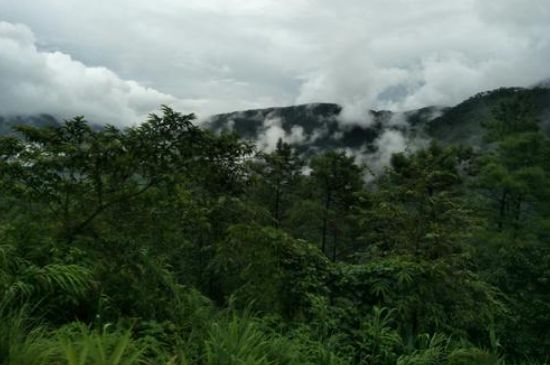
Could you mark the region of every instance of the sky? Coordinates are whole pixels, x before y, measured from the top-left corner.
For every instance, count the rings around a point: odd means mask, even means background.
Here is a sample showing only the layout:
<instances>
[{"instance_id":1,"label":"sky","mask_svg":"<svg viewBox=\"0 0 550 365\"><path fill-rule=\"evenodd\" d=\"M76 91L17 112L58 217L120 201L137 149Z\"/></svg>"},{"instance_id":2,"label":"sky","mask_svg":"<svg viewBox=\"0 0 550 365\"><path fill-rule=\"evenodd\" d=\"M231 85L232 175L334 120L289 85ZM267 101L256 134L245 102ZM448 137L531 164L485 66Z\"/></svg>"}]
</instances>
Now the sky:
<instances>
[{"instance_id":1,"label":"sky","mask_svg":"<svg viewBox=\"0 0 550 365\"><path fill-rule=\"evenodd\" d=\"M185 113L194 112L203 117L220 112L315 102L336 102L344 106L345 115L356 119L368 108L401 111L432 105L453 105L480 91L509 86L529 86L550 77L550 0L180 0L0 0L0 114L23 114L48 113L63 118L84 115L93 122L126 125L138 123L163 103Z\"/></svg>"}]
</instances>

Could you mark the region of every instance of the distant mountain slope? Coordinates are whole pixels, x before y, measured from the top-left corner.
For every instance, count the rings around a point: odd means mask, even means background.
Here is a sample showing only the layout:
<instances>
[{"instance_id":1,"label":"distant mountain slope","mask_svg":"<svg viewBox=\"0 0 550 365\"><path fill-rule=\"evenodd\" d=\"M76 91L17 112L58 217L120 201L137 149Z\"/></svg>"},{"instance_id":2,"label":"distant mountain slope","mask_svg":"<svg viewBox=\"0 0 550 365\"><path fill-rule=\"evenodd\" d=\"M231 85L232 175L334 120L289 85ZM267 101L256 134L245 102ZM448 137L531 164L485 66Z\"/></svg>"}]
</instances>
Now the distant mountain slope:
<instances>
[{"instance_id":1,"label":"distant mountain slope","mask_svg":"<svg viewBox=\"0 0 550 365\"><path fill-rule=\"evenodd\" d=\"M293 145L303 154L312 154L327 149L336 148L345 150L355 154L375 168L387 164L392 153L414 149L427 144L432 139L445 143L455 143L479 146L483 144L483 130L482 123L490 119L492 110L502 102L520 93L529 95L541 123L541 129L550 135L550 88L541 84L534 88L503 88L478 94L452 107L428 107L401 113L386 111L367 111L362 115L350 120L341 105L326 103L321 103L233 112L214 116L205 121L203 125L216 131L231 130L257 144L259 149L268 151L273 150L279 137ZM33 116L0 117L0 134L10 134L14 125L21 124L40 126L60 124L55 117L45 114Z\"/></svg>"},{"instance_id":2,"label":"distant mountain slope","mask_svg":"<svg viewBox=\"0 0 550 365\"><path fill-rule=\"evenodd\" d=\"M505 100L519 93L525 93L531 96L543 130L550 135L550 88L538 87L533 89L515 88L503 88L478 94L453 107L428 107L403 113L395 113L388 111L371 111L361 119L351 122L343 119L341 106L334 104L312 104L287 107L252 110L216 115L209 120L207 125L214 130L233 130L243 137L257 142L261 147L272 146L274 138L281 137L305 153L328 148L339 148L366 153L374 153L387 146L383 137L388 133L400 133L403 138L402 149L433 139L445 143L457 143L478 146L482 144L483 130L482 123L490 119L492 110ZM390 146L397 150L399 146Z\"/></svg>"},{"instance_id":3,"label":"distant mountain slope","mask_svg":"<svg viewBox=\"0 0 550 365\"><path fill-rule=\"evenodd\" d=\"M13 127L17 125L28 125L40 127L41 126L55 126L60 125L59 121L54 117L50 115L46 114L38 114L40 115L20 116L0 116L0 135L5 135L13 133Z\"/></svg>"},{"instance_id":4,"label":"distant mountain slope","mask_svg":"<svg viewBox=\"0 0 550 365\"><path fill-rule=\"evenodd\" d=\"M371 111L369 117L373 119L368 123L350 124L343 126L339 118L343 108L339 105L326 103L293 106L288 107L251 110L218 115L211 118L207 125L214 130L232 130L245 138L257 141L260 146L274 142L265 139L282 137L302 151L344 147L352 149L360 148L373 142L378 136L385 123L389 123L392 113L384 111Z\"/></svg>"},{"instance_id":5,"label":"distant mountain slope","mask_svg":"<svg viewBox=\"0 0 550 365\"><path fill-rule=\"evenodd\" d=\"M480 93L453 107L445 109L441 116L430 121L427 125L426 130L428 135L437 140L449 143L458 143L480 145L483 132L482 122L490 120L492 111L496 107L502 102L518 94L528 94L533 102L536 112L541 123L541 128L545 133L550 134L550 88L537 87L532 89L514 88L503 88L491 91Z\"/></svg>"}]
</instances>

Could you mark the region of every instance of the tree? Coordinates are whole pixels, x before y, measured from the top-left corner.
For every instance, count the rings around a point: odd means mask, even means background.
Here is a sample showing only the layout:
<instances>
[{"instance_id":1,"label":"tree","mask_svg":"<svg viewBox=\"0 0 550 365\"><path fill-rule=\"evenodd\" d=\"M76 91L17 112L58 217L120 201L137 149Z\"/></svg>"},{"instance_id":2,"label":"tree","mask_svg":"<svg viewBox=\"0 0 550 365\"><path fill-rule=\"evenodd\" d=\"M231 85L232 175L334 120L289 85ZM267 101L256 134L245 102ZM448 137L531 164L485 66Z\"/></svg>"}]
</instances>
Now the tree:
<instances>
[{"instance_id":1,"label":"tree","mask_svg":"<svg viewBox=\"0 0 550 365\"><path fill-rule=\"evenodd\" d=\"M344 233L343 226L347 223L347 219L352 210L352 207L357 200L356 195L363 187L363 169L355 163L353 157L348 156L343 152L329 151L313 157L310 164L311 168L311 183L318 192L318 197L321 201L322 211L322 219L320 231L321 241L321 249L327 256L331 256L334 262L337 257L339 243L344 240L342 236ZM329 233L332 237L332 254L328 250Z\"/></svg>"},{"instance_id":2,"label":"tree","mask_svg":"<svg viewBox=\"0 0 550 365\"><path fill-rule=\"evenodd\" d=\"M485 138L490 142L499 142L511 136L521 133L536 132L539 130L539 126L533 100L530 94L516 92L515 95L501 101L499 105L492 110L492 119L483 124L487 131Z\"/></svg>"},{"instance_id":3,"label":"tree","mask_svg":"<svg viewBox=\"0 0 550 365\"><path fill-rule=\"evenodd\" d=\"M213 261L213 265L222 282L222 290L227 297L234 294L243 306L252 302L257 310L275 312L290 318L303 315L309 305L309 297L316 294L323 295L327 293L326 283L329 272L329 262L319 251L316 247L304 241L295 239L283 232L272 227L240 224L230 227L226 240L217 244L216 255Z\"/></svg>"},{"instance_id":4,"label":"tree","mask_svg":"<svg viewBox=\"0 0 550 365\"><path fill-rule=\"evenodd\" d=\"M489 200L490 204L495 212L491 221L497 225L499 231L507 229L518 230L526 220L529 208L537 197L548 196L548 189L544 188L544 181L548 170L546 160L550 152L550 144L547 138L538 131L538 123L532 101L521 93L505 101L493 110L493 119L486 126L486 139L495 144L495 148L489 153L482 155L478 162L480 172L476 186L484 197Z\"/></svg>"},{"instance_id":5,"label":"tree","mask_svg":"<svg viewBox=\"0 0 550 365\"><path fill-rule=\"evenodd\" d=\"M381 300L372 304L389 306L398 310L404 330L410 340L422 332L458 330L466 332L483 330L492 317L504 313L499 291L487 283L473 269L472 248L469 244L472 236L478 231L480 222L471 210L467 209L464 194L464 168L470 157L470 151L451 147L445 148L433 144L427 148L411 155L399 154L393 156L390 167L378 183L377 189L364 194L357 214L365 246L359 260L364 265L353 271L353 275L363 275L356 282L360 285L372 285L366 288L357 288L351 292L367 294L378 296ZM470 316L476 316L476 320L469 322ZM452 321L450 328L443 328Z\"/></svg>"},{"instance_id":6,"label":"tree","mask_svg":"<svg viewBox=\"0 0 550 365\"><path fill-rule=\"evenodd\" d=\"M550 192L549 187L550 177L549 172L550 140L539 131L539 126L532 100L526 95L519 94L503 102L493 112L493 118L486 126L487 139L493 143L493 149L481 155L477 161L478 176L472 185L476 198L473 207L484 212L489 224L475 237L478 242L476 257L482 275L490 282L498 287L508 296L511 315L509 319L498 324L498 330L502 333L517 333L503 339L503 344L513 356L527 355L537 357L548 352L549 341L537 341L537 346L533 346L534 338L540 337L549 323L545 314L550 310L548 305L550 254L548 232Z\"/></svg>"},{"instance_id":7,"label":"tree","mask_svg":"<svg viewBox=\"0 0 550 365\"><path fill-rule=\"evenodd\" d=\"M277 143L275 151L271 153L261 153L253 168L257 172L258 180L258 188L257 195L259 195L260 202L268 206L273 218L274 226L278 228L284 219L291 200L296 198L295 194L297 186L302 175L303 162L295 150L288 144L279 139Z\"/></svg>"},{"instance_id":8,"label":"tree","mask_svg":"<svg viewBox=\"0 0 550 365\"><path fill-rule=\"evenodd\" d=\"M412 155L397 154L393 156L390 167L378 183L378 190L362 195L363 208L359 210L359 219L363 234L363 238L368 250L374 250L384 254L390 253L409 254L435 259L462 252L463 239L475 228L475 217L466 207L461 194L463 181L459 169L468 159L468 151L452 148L444 148L434 144Z\"/></svg>"}]
</instances>

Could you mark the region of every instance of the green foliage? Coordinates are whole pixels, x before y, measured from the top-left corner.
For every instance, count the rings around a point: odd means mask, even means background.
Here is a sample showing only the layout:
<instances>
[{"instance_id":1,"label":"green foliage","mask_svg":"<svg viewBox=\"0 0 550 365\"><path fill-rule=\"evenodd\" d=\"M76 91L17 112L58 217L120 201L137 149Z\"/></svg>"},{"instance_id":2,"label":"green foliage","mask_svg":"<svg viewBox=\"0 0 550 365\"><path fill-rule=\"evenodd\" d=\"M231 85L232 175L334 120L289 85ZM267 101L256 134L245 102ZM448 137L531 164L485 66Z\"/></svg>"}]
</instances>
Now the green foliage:
<instances>
[{"instance_id":1,"label":"green foliage","mask_svg":"<svg viewBox=\"0 0 550 365\"><path fill-rule=\"evenodd\" d=\"M0 364L9 365L41 365L47 363L52 357L54 348L52 342L46 338L46 332L45 328L30 321L27 315L27 308L15 309L11 309L4 303L0 305Z\"/></svg>"},{"instance_id":2,"label":"green foliage","mask_svg":"<svg viewBox=\"0 0 550 365\"><path fill-rule=\"evenodd\" d=\"M12 308L29 303L33 305L40 303L44 310L49 306L62 305L64 301L77 301L83 299L92 287L90 271L83 267L71 264L52 263L41 266L35 264L31 261L19 255L15 247L8 245L0 245L0 290L1 296L0 305L8 306Z\"/></svg>"},{"instance_id":3,"label":"green foliage","mask_svg":"<svg viewBox=\"0 0 550 365\"><path fill-rule=\"evenodd\" d=\"M495 355L477 348L462 344L458 347L451 339L440 334L435 334L432 336L426 335L422 335L417 339L418 347L410 354L400 357L397 362L398 365L435 365L439 364L452 365L497 365L502 364L501 360Z\"/></svg>"},{"instance_id":4,"label":"green foliage","mask_svg":"<svg viewBox=\"0 0 550 365\"><path fill-rule=\"evenodd\" d=\"M481 273L487 280L500 288L509 298L510 320L497 325L497 331L504 333L516 333L516 336L504 336L501 342L513 357L525 356L543 358L550 348L547 340L540 335L549 324L547 315L549 302L547 273L550 267L547 230L549 193L548 189L549 173L548 159L550 140L538 131L538 124L532 100L526 99L520 94L501 104L495 111L495 118L488 126L488 136L495 144L495 149L478 158L479 173L472 184L477 200L473 205L479 209L485 209L489 225L478 236L477 258L482 268Z\"/></svg>"},{"instance_id":5,"label":"green foliage","mask_svg":"<svg viewBox=\"0 0 550 365\"><path fill-rule=\"evenodd\" d=\"M231 320L220 323L214 323L210 329L208 338L205 345L206 359L206 363L214 365L237 364L264 365L270 363L266 355L266 350L269 345L269 342L265 334L258 330L253 322L240 319L234 315Z\"/></svg>"},{"instance_id":6,"label":"green foliage","mask_svg":"<svg viewBox=\"0 0 550 365\"><path fill-rule=\"evenodd\" d=\"M334 261L339 257L346 255L350 243L346 233L354 231L348 227L354 223L350 218L352 208L357 201L356 194L363 186L363 169L354 163L354 158L345 154L344 152L329 151L314 157L310 161L312 191L319 191L314 197L318 199L321 207L322 217L320 224L320 231L321 251Z\"/></svg>"},{"instance_id":7,"label":"green foliage","mask_svg":"<svg viewBox=\"0 0 550 365\"><path fill-rule=\"evenodd\" d=\"M279 313L288 317L299 315L307 308L309 295L327 292L324 284L329 270L327 260L320 254L316 248L301 240L297 240L282 232L270 227L236 225L229 229L227 240L219 245L213 263L216 272L223 278L222 287L238 298L240 302L247 303L254 302L255 307L262 311Z\"/></svg>"},{"instance_id":8,"label":"green foliage","mask_svg":"<svg viewBox=\"0 0 550 365\"><path fill-rule=\"evenodd\" d=\"M273 221L275 227L279 227L285 221L290 204L292 200L296 199L296 188L301 176L301 171L303 163L293 148L289 145L279 140L275 151L269 154L259 154L259 160L251 166L256 173L256 188L252 191L262 205L266 206L271 213Z\"/></svg>"},{"instance_id":9,"label":"green foliage","mask_svg":"<svg viewBox=\"0 0 550 365\"><path fill-rule=\"evenodd\" d=\"M81 325L76 328L77 335L70 335L61 334L59 340L61 351L60 357L69 365L131 365L144 364L143 357L144 348L131 339L131 334L129 331L119 332L109 332L108 326L99 332L94 331L90 331L85 327Z\"/></svg>"},{"instance_id":10,"label":"green foliage","mask_svg":"<svg viewBox=\"0 0 550 365\"><path fill-rule=\"evenodd\" d=\"M393 310L374 306L373 313L361 321L358 329L354 331L354 340L357 344L357 353L356 357L359 363L388 364L394 364L397 358L397 354L401 352L403 346L402 339L393 326Z\"/></svg>"},{"instance_id":11,"label":"green foliage","mask_svg":"<svg viewBox=\"0 0 550 365\"><path fill-rule=\"evenodd\" d=\"M506 312L500 292L480 279L475 273L453 266L443 261L426 261L404 256L372 260L368 263L360 265L342 265L337 272L338 281L334 290L337 296L347 298L361 308L372 306L384 306L393 310L399 330L409 344L417 334L424 333L444 332L464 336L484 331L495 316L501 316Z\"/></svg>"},{"instance_id":12,"label":"green foliage","mask_svg":"<svg viewBox=\"0 0 550 365\"><path fill-rule=\"evenodd\" d=\"M0 139L0 364L88 365L143 364L401 364L504 364L530 359L533 363L546 361L550 346L546 333L550 322L550 189L550 142L540 133L531 102L519 94L502 91L505 98L486 121L491 149L477 152L461 147L431 145L414 153L394 155L385 173L369 183L364 180L364 167L342 152L328 151L306 160L282 140L272 154L255 153L254 147L233 134L209 132L194 125L194 114L184 115L165 107L141 125L123 130L110 126L95 130L80 116L58 126L17 127L17 135Z\"/></svg>"},{"instance_id":13,"label":"green foliage","mask_svg":"<svg viewBox=\"0 0 550 365\"><path fill-rule=\"evenodd\" d=\"M362 227L363 239L370 251L399 253L435 259L461 253L466 239L476 227L476 218L466 206L460 196L462 181L459 171L459 165L468 158L468 152L453 148L443 148L434 144L427 149L410 156L400 154L394 155L391 167L379 183L379 190L374 193L363 195L363 206L359 211L359 221Z\"/></svg>"}]
</instances>

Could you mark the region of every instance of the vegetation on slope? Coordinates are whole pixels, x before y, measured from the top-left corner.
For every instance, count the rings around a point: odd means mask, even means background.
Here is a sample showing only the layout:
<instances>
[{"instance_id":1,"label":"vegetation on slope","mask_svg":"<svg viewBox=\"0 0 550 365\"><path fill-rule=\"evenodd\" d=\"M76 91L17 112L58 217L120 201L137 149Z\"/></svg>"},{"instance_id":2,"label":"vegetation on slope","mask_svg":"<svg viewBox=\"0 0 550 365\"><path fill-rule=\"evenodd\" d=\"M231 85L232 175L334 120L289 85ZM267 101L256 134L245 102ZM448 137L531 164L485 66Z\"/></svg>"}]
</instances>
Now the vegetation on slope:
<instances>
[{"instance_id":1,"label":"vegetation on slope","mask_svg":"<svg viewBox=\"0 0 550 365\"><path fill-rule=\"evenodd\" d=\"M121 130L110 126L97 131L79 117L59 126L17 127L17 137L5 136L0 139L0 364L128 364L489 364L544 364L550 351L547 329L550 324L550 251L549 221L550 141L541 131L531 101L514 97L501 103L484 122L486 141L495 147L481 154L466 147L432 145L416 153L395 155L385 173L367 185L364 179L367 169L336 149L303 160L292 147L280 141L274 153L259 153L235 134L216 134L193 125L194 115L183 115L165 107L141 126Z\"/></svg>"}]
</instances>

